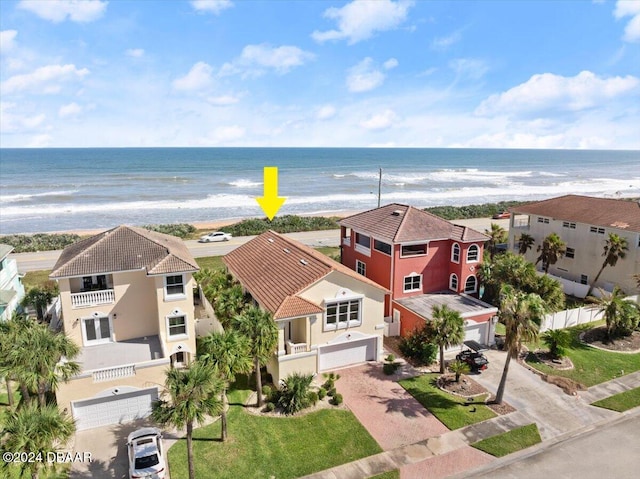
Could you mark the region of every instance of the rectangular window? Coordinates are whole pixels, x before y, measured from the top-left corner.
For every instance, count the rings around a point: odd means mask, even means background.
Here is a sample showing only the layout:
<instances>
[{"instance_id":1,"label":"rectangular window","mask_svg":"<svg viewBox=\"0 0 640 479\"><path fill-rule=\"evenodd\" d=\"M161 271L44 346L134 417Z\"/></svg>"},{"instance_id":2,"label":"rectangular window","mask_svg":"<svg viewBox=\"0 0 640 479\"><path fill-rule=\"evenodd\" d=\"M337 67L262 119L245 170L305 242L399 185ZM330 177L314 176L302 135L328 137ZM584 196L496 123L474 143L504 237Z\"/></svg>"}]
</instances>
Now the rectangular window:
<instances>
[{"instance_id":1,"label":"rectangular window","mask_svg":"<svg viewBox=\"0 0 640 479\"><path fill-rule=\"evenodd\" d=\"M422 289L421 287L422 275L412 275L404 277L404 286L403 291L406 292L417 291Z\"/></svg>"},{"instance_id":2,"label":"rectangular window","mask_svg":"<svg viewBox=\"0 0 640 479\"><path fill-rule=\"evenodd\" d=\"M185 292L184 287L184 280L182 275L175 275L171 276L166 276L165 281L166 295L169 296L184 295Z\"/></svg>"},{"instance_id":3,"label":"rectangular window","mask_svg":"<svg viewBox=\"0 0 640 479\"><path fill-rule=\"evenodd\" d=\"M537 220L539 224L540 223L549 224L549 218L540 217L539 216Z\"/></svg>"},{"instance_id":4,"label":"rectangular window","mask_svg":"<svg viewBox=\"0 0 640 479\"><path fill-rule=\"evenodd\" d=\"M325 326L326 329L335 329L346 328L349 326L359 325L361 321L360 313L361 309L360 305L361 301L360 299L356 299L350 300L329 303L326 307Z\"/></svg>"},{"instance_id":5,"label":"rectangular window","mask_svg":"<svg viewBox=\"0 0 640 479\"><path fill-rule=\"evenodd\" d=\"M356 233L356 243L361 246L365 248L370 249L370 237L359 233Z\"/></svg>"},{"instance_id":6,"label":"rectangular window","mask_svg":"<svg viewBox=\"0 0 640 479\"><path fill-rule=\"evenodd\" d=\"M588 276L583 274L580 277L580 283L584 285L587 285L588 283Z\"/></svg>"},{"instance_id":7,"label":"rectangular window","mask_svg":"<svg viewBox=\"0 0 640 479\"><path fill-rule=\"evenodd\" d=\"M576 229L576 224L577 223L564 221L562 225L564 228L575 229Z\"/></svg>"},{"instance_id":8,"label":"rectangular window","mask_svg":"<svg viewBox=\"0 0 640 479\"><path fill-rule=\"evenodd\" d=\"M401 257L409 256L426 255L428 252L428 244L416 244L414 245L402 245L401 250Z\"/></svg>"},{"instance_id":9,"label":"rectangular window","mask_svg":"<svg viewBox=\"0 0 640 479\"><path fill-rule=\"evenodd\" d=\"M179 335L187 335L186 322L186 318L183 314L179 316L172 316L168 318L168 333L169 337Z\"/></svg>"},{"instance_id":10,"label":"rectangular window","mask_svg":"<svg viewBox=\"0 0 640 479\"><path fill-rule=\"evenodd\" d=\"M363 262L359 260L356 260L356 269L357 273L361 275L366 276L366 264Z\"/></svg>"},{"instance_id":11,"label":"rectangular window","mask_svg":"<svg viewBox=\"0 0 640 479\"><path fill-rule=\"evenodd\" d=\"M590 229L590 233L600 234L604 235L605 233L605 229L601 227L591 226Z\"/></svg>"},{"instance_id":12,"label":"rectangular window","mask_svg":"<svg viewBox=\"0 0 640 479\"><path fill-rule=\"evenodd\" d=\"M565 257L573 259L575 256L575 249L573 248L567 247L566 250Z\"/></svg>"},{"instance_id":13,"label":"rectangular window","mask_svg":"<svg viewBox=\"0 0 640 479\"><path fill-rule=\"evenodd\" d=\"M388 244L381 241L377 240L374 239L374 249L388 255L391 255L392 247Z\"/></svg>"}]
</instances>

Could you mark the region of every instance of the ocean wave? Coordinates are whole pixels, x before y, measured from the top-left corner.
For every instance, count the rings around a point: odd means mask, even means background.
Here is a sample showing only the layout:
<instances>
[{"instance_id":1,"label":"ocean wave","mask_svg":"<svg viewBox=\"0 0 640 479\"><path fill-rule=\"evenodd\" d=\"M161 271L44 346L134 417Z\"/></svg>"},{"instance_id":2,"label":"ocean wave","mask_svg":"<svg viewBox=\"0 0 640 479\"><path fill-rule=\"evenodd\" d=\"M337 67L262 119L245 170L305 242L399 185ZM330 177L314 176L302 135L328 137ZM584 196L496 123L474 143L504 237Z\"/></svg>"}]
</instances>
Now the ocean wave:
<instances>
[{"instance_id":1,"label":"ocean wave","mask_svg":"<svg viewBox=\"0 0 640 479\"><path fill-rule=\"evenodd\" d=\"M38 193L22 194L4 195L0 195L0 203L10 203L27 201L33 198L44 197L57 197L61 199L64 198L70 198L80 190L63 190L61 191L50 191Z\"/></svg>"},{"instance_id":2,"label":"ocean wave","mask_svg":"<svg viewBox=\"0 0 640 479\"><path fill-rule=\"evenodd\" d=\"M232 181L228 183L229 185L241 188L251 188L255 187L262 186L263 182L257 182L246 179L237 179L239 180Z\"/></svg>"},{"instance_id":3,"label":"ocean wave","mask_svg":"<svg viewBox=\"0 0 640 479\"><path fill-rule=\"evenodd\" d=\"M383 183L391 184L401 186L408 184L415 185L441 182L445 183L462 182L491 182L497 184L503 184L517 178L527 178L533 176L533 171L497 171L483 170L476 168L468 168L446 169L446 168L428 172L414 173L401 173L383 172L382 177ZM378 180L379 176L379 172L362 171L358 172L352 172L348 176L359 179L366 180Z\"/></svg>"}]
</instances>

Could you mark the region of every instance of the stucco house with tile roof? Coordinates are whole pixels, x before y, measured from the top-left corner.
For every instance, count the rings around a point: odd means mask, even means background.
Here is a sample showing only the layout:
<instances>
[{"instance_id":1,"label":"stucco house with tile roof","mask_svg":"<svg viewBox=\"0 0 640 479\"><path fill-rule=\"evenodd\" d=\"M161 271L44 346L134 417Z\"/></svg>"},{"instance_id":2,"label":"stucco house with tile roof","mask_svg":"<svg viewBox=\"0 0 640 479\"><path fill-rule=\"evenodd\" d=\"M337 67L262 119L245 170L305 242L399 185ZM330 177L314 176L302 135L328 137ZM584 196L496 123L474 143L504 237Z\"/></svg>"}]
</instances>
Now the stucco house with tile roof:
<instances>
[{"instance_id":1,"label":"stucco house with tile roof","mask_svg":"<svg viewBox=\"0 0 640 479\"><path fill-rule=\"evenodd\" d=\"M603 263L603 254L605 243L610 233L614 233L627 240L628 249L624 259L620 259L615 266L606 266L595 287L610 291L618 284L627 294L634 294L637 290L633 276L640 273L640 202L625 199L603 198L578 195L566 195L510 208L509 247L517 253L521 234L526 233L533 237L535 241L533 246L525 255L528 261L535 262L539 254L536 249L550 233L557 233L567 246L566 255L549 268L549 273L561 281L566 293L581 297L585 295Z\"/></svg>"},{"instance_id":2,"label":"stucco house with tile roof","mask_svg":"<svg viewBox=\"0 0 640 479\"><path fill-rule=\"evenodd\" d=\"M278 327L278 348L266 367L275 384L293 372L318 373L362 362L381 359L383 344L383 308L386 289L374 282L358 275L348 268L311 248L270 230L262 234L227 254L223 260L229 271L259 306L271 313Z\"/></svg>"},{"instance_id":3,"label":"stucco house with tile roof","mask_svg":"<svg viewBox=\"0 0 640 479\"><path fill-rule=\"evenodd\" d=\"M25 290L21 280L21 276L18 271L16 260L8 257L13 250L12 246L0 243L0 321L9 319L14 311L18 310L21 301L25 294Z\"/></svg>"},{"instance_id":4,"label":"stucco house with tile roof","mask_svg":"<svg viewBox=\"0 0 640 479\"><path fill-rule=\"evenodd\" d=\"M64 249L50 275L59 284L63 330L81 349L80 357L76 359L82 367L81 373L59 387L56 394L59 406L70 411L79 430L127 421L149 415L152 403L158 398L158 386L163 384L167 368L186 366L196 353L193 290L195 283L191 274L200 269L181 239L135 227L120 226L75 243Z\"/></svg>"},{"instance_id":5,"label":"stucco house with tile roof","mask_svg":"<svg viewBox=\"0 0 640 479\"><path fill-rule=\"evenodd\" d=\"M349 268L381 285L389 291L385 298L385 320L388 325L388 334L407 335L430 319L432 306L436 304L445 304L460 313L465 320L465 340L473 340L483 344L492 344L494 340L496 308L477 299L479 287L477 268L482 262L484 243L488 236L468 227L457 225L425 211L403 204L393 203L339 220L341 228L341 262Z\"/></svg>"}]
</instances>

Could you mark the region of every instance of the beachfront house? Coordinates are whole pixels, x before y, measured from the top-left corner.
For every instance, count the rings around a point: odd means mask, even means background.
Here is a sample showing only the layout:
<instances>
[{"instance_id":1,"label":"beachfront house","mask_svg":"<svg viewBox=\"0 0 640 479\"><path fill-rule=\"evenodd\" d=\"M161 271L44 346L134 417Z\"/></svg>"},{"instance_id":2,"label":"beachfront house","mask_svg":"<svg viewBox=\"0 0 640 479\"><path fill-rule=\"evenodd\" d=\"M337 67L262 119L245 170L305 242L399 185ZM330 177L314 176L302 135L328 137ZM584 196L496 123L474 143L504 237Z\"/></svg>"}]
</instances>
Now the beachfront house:
<instances>
[{"instance_id":1,"label":"beachfront house","mask_svg":"<svg viewBox=\"0 0 640 479\"><path fill-rule=\"evenodd\" d=\"M17 266L17 260L7 257L13 250L12 246L0 243L0 320L8 320L14 312L19 309L21 300L25 296L25 292Z\"/></svg>"},{"instance_id":2,"label":"beachfront house","mask_svg":"<svg viewBox=\"0 0 640 479\"><path fill-rule=\"evenodd\" d=\"M181 239L135 227L120 226L65 247L50 276L59 284L64 333L81 347L80 362L83 371L66 383L60 384L56 394L59 407L70 411L79 430L122 422L149 415L152 405L159 395L158 387L163 384L167 368L184 366L190 362L196 352L195 337L193 289L195 285L192 275L199 267Z\"/></svg>"},{"instance_id":3,"label":"beachfront house","mask_svg":"<svg viewBox=\"0 0 640 479\"><path fill-rule=\"evenodd\" d=\"M618 285L629 295L637 291L633 276L640 273L640 202L622 199L600 198L577 195L566 195L510 208L509 247L515 252L519 251L520 237L524 232L534 238L533 246L525 254L526 259L535 263L539 253L537 249L546 237L552 233L557 233L566 244L566 254L549 268L549 273L563 284L566 293L580 297L584 297L603 264L604 259L603 254L605 244L611 232L625 239L628 247L624 259L619 259L615 266L606 266L594 287L612 292L614 285ZM543 268L540 262L538 268Z\"/></svg>"},{"instance_id":4,"label":"beachfront house","mask_svg":"<svg viewBox=\"0 0 640 479\"><path fill-rule=\"evenodd\" d=\"M259 306L272 314L279 333L277 350L266 366L276 385L292 372L317 373L363 362L381 360L383 344L383 311L386 289L311 248L270 230L253 239L226 255L223 260L229 271Z\"/></svg>"},{"instance_id":5,"label":"beachfront house","mask_svg":"<svg viewBox=\"0 0 640 479\"><path fill-rule=\"evenodd\" d=\"M341 262L360 275L374 281L389 291L385 297L384 314L387 325L386 334L406 336L430 319L433 305L446 305L460 313L465 321L465 339L488 345L493 344L497 309L478 299L479 283L477 271L483 257L483 246L488 237L484 234L467 227L457 225L422 210L410 206L394 203L345 218L340 221L341 231Z\"/></svg>"}]
</instances>

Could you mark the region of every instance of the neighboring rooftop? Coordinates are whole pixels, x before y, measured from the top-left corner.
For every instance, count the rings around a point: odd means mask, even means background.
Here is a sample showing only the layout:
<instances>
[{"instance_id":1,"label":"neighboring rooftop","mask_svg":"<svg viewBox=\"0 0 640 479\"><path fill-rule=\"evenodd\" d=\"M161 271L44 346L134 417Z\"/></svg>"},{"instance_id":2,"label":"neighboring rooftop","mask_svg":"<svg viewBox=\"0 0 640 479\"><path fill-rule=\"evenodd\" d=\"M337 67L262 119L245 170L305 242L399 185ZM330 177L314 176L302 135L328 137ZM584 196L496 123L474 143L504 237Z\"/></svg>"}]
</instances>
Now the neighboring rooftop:
<instances>
[{"instance_id":1,"label":"neighboring rooftop","mask_svg":"<svg viewBox=\"0 0 640 479\"><path fill-rule=\"evenodd\" d=\"M4 259L14 248L12 246L5 244L0 243L0 260Z\"/></svg>"},{"instance_id":2,"label":"neighboring rooftop","mask_svg":"<svg viewBox=\"0 0 640 479\"><path fill-rule=\"evenodd\" d=\"M386 290L374 282L307 246L290 239L273 231L267 231L229 253L222 259L233 275L263 308L272 313L275 319L280 319L318 313L323 311L322 307L297 295L302 291L333 271L338 271L379 289Z\"/></svg>"},{"instance_id":3,"label":"neighboring rooftop","mask_svg":"<svg viewBox=\"0 0 640 479\"><path fill-rule=\"evenodd\" d=\"M563 196L510 208L511 213L543 216L552 218L557 220L577 222L597 226L615 228L632 231L640 232L640 202L622 199L601 198L577 195L566 195Z\"/></svg>"},{"instance_id":4,"label":"neighboring rooftop","mask_svg":"<svg viewBox=\"0 0 640 479\"><path fill-rule=\"evenodd\" d=\"M373 235L377 238L386 240L393 243L409 242L427 240L449 239L466 242L475 241L485 241L490 238L484 234L465 226L456 225L444 219L420 209L411 206L395 203L387 205L348 217L339 221L339 225Z\"/></svg>"},{"instance_id":5,"label":"neighboring rooftop","mask_svg":"<svg viewBox=\"0 0 640 479\"><path fill-rule=\"evenodd\" d=\"M460 313L463 318L480 314L489 313L497 313L497 308L472 297L445 291L443 292L424 294L402 299L396 300L396 302L423 317L431 319L433 307L446 305L451 309Z\"/></svg>"},{"instance_id":6,"label":"neighboring rooftop","mask_svg":"<svg viewBox=\"0 0 640 479\"><path fill-rule=\"evenodd\" d=\"M82 370L86 371L137 363L158 359L162 359L164 357L159 335L150 336L114 342L86 347L82 348L79 357L75 360L80 363Z\"/></svg>"},{"instance_id":7,"label":"neighboring rooftop","mask_svg":"<svg viewBox=\"0 0 640 479\"><path fill-rule=\"evenodd\" d=\"M199 267L184 243L180 238L135 227L127 226L120 226L77 242L64 248L49 277L56 278L109 273L113 272L145 269L148 275L198 271Z\"/></svg>"}]
</instances>

